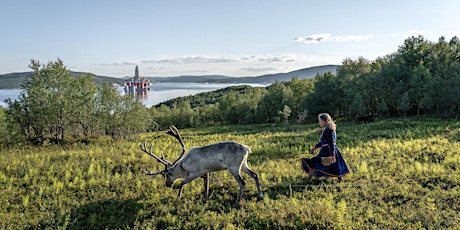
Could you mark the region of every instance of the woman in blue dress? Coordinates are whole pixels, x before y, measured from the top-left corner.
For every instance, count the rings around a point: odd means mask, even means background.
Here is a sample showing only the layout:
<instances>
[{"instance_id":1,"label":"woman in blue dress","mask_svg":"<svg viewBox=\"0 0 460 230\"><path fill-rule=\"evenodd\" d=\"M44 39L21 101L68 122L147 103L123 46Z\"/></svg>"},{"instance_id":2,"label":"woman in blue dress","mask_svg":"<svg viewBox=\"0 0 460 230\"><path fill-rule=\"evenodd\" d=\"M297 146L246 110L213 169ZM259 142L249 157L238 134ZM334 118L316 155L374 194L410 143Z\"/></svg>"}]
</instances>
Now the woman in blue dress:
<instances>
[{"instance_id":1,"label":"woman in blue dress","mask_svg":"<svg viewBox=\"0 0 460 230\"><path fill-rule=\"evenodd\" d=\"M302 170L308 175L307 182L309 182L313 176L320 177L337 177L341 181L343 180L343 176L350 172L349 171L348 167L339 150L336 145L337 136L336 135L336 126L330 115L326 113L322 113L318 115L318 120L320 125L323 129L321 137L319 142L311 149L311 153L313 153L319 148L321 148L319 154L312 158L302 158ZM334 162L328 166L325 166L321 159L325 157L330 157L329 161Z\"/></svg>"}]
</instances>

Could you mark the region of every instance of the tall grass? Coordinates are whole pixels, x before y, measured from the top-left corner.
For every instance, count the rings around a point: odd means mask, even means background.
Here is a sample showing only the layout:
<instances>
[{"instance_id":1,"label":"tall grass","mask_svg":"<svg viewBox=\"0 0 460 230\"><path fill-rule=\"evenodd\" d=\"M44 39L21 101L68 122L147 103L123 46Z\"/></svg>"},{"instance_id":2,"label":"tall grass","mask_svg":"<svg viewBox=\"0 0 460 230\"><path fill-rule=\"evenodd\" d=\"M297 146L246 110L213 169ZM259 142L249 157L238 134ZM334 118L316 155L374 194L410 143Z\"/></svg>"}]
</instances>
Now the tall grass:
<instances>
[{"instance_id":1,"label":"tall grass","mask_svg":"<svg viewBox=\"0 0 460 230\"><path fill-rule=\"evenodd\" d=\"M246 188L239 208L233 208L232 204L239 188L232 176L225 171L214 173L224 185L211 181L210 200L204 201L202 180L198 179L185 186L181 199L177 199L177 188L166 188L162 176L149 177L144 174L144 169L159 170L164 168L138 148L143 140L153 144L153 152L160 155L164 153L169 160L174 160L181 152L179 144L171 137L163 133L144 133L135 141L116 141L101 139L89 145L77 144L61 147L35 147L5 150L0 156L0 229L34 229L38 228L87 229L257 229L261 228L288 229L361 229L401 228L456 229L460 222L460 122L435 120L387 120L362 124L338 122L338 144L352 172L341 184L335 179L315 179L308 185L300 168L300 158L313 156L307 151L319 140L320 131L317 124L304 125L296 132L288 132L285 127L265 125L239 126L225 126L179 130L187 147L206 145L220 141L236 141L249 145L252 150L248 160L250 167L259 174L265 197L258 198L256 188L252 179L245 174Z\"/></svg>"}]
</instances>

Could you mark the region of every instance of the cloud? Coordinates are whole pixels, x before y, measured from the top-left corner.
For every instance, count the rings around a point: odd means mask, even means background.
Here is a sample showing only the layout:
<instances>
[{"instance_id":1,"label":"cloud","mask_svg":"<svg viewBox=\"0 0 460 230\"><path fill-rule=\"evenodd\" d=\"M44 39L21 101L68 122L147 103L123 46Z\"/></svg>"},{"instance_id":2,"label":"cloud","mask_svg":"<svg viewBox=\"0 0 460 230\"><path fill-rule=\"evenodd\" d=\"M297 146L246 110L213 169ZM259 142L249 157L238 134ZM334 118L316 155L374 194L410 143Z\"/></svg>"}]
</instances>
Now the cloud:
<instances>
[{"instance_id":1,"label":"cloud","mask_svg":"<svg viewBox=\"0 0 460 230\"><path fill-rule=\"evenodd\" d=\"M116 63L118 62L110 63L102 63L96 65L105 66L130 66L139 65L136 63L130 62L124 61L126 62Z\"/></svg>"},{"instance_id":2,"label":"cloud","mask_svg":"<svg viewBox=\"0 0 460 230\"><path fill-rule=\"evenodd\" d=\"M156 71L163 70L170 70L173 68L162 66L158 67L150 67L147 69Z\"/></svg>"},{"instance_id":3,"label":"cloud","mask_svg":"<svg viewBox=\"0 0 460 230\"><path fill-rule=\"evenodd\" d=\"M251 72L262 72L269 71L278 70L278 68L272 67L249 67L247 68L240 68L240 70Z\"/></svg>"},{"instance_id":4,"label":"cloud","mask_svg":"<svg viewBox=\"0 0 460 230\"><path fill-rule=\"evenodd\" d=\"M197 56L181 57L158 59L153 59L140 61L140 63L147 64L161 64L165 65L172 64L217 64L236 63L252 61L264 62L268 63L279 62L283 63L292 62L296 60L296 55L290 54L284 54L275 56L268 54L266 55L254 55L250 56L228 57L215 57Z\"/></svg>"},{"instance_id":5,"label":"cloud","mask_svg":"<svg viewBox=\"0 0 460 230\"><path fill-rule=\"evenodd\" d=\"M306 44L314 44L326 42L336 42L355 41L362 41L370 39L374 37L374 35L372 34L358 35L349 35L337 36L333 36L330 34L315 34L317 35L312 35L305 37L296 37L295 36L294 41Z\"/></svg>"},{"instance_id":6,"label":"cloud","mask_svg":"<svg viewBox=\"0 0 460 230\"><path fill-rule=\"evenodd\" d=\"M270 54L262 55L244 56L240 58L240 62L246 62L253 61L271 63L284 63L293 62L297 59L299 55L288 53L284 54L282 54L275 56L274 56Z\"/></svg>"},{"instance_id":7,"label":"cloud","mask_svg":"<svg viewBox=\"0 0 460 230\"><path fill-rule=\"evenodd\" d=\"M334 56L323 56L307 55L303 53L285 53L273 54L267 53L265 54L222 56L207 56L203 55L189 56L154 57L137 60L131 60L108 62L97 64L90 71L99 75L116 76L121 77L134 75L134 66L139 65L140 76L173 76L193 74L198 75L208 74L225 75L239 77L251 75L268 74L291 71L308 67L329 64L340 64L344 57Z\"/></svg>"},{"instance_id":8,"label":"cloud","mask_svg":"<svg viewBox=\"0 0 460 230\"><path fill-rule=\"evenodd\" d=\"M150 64L160 63L163 64L193 64L214 63L221 63L238 62L239 60L234 58L220 57L215 57L195 56L191 56L189 57L181 57L165 59L158 59L140 61L143 63Z\"/></svg>"},{"instance_id":9,"label":"cloud","mask_svg":"<svg viewBox=\"0 0 460 230\"><path fill-rule=\"evenodd\" d=\"M285 62L283 63L291 62L295 61L296 58L292 55L282 55L280 56L265 56L259 57L258 56L257 61L270 63L275 62Z\"/></svg>"}]
</instances>

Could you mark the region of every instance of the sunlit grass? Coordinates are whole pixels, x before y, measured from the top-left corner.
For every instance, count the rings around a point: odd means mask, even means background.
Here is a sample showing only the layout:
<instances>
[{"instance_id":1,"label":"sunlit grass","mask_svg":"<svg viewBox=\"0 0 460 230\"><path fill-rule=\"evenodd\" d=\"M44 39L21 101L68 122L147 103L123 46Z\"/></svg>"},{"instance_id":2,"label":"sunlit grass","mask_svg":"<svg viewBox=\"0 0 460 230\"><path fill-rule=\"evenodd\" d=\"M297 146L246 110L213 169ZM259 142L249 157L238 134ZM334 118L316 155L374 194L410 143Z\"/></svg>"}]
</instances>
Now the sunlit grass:
<instances>
[{"instance_id":1,"label":"sunlit grass","mask_svg":"<svg viewBox=\"0 0 460 230\"><path fill-rule=\"evenodd\" d=\"M180 145L175 139L161 132L143 134L135 141L115 141L108 139L100 139L90 145L76 144L60 147L52 146L37 148L7 149L0 156L0 228L5 229L44 228L81 228L90 229L145 228L220 229L288 228L305 229L339 229L424 228L435 229L456 228L460 223L460 122L435 120L389 120L362 124L338 122L338 144L352 172L341 184L335 179L315 179L308 185L300 168L300 158L314 156L307 151L318 141L320 133L316 123L301 126L297 132L290 132L283 126L260 125L246 126L223 126L180 130L187 148L205 145L220 141L236 141L251 146L252 152L248 159L249 166L258 173L265 194L264 198L259 198L253 180L245 174L246 188L239 208L231 207L238 190L238 184L228 172L213 173L224 185L220 186L211 178L210 199L205 201L202 194L203 182L200 178L185 185L181 200L177 198L177 188L166 188L162 176L149 177L144 174L144 169L159 170L165 168L139 149L139 144L145 141L153 146L152 151L158 155L164 154L171 162L181 154Z\"/></svg>"}]
</instances>

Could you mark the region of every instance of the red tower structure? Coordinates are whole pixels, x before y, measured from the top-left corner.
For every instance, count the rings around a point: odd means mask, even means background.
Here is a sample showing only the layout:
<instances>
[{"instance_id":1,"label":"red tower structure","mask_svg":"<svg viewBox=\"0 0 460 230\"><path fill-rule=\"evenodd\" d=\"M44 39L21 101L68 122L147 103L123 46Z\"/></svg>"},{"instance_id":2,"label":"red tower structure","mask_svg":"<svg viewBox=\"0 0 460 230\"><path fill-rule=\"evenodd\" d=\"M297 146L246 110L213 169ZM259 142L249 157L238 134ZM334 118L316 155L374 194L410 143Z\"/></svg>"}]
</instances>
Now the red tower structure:
<instances>
[{"instance_id":1,"label":"red tower structure","mask_svg":"<svg viewBox=\"0 0 460 230\"><path fill-rule=\"evenodd\" d=\"M132 94L138 96L146 96L148 91L149 90L150 90L150 81L139 76L138 66L136 66L135 69L135 76L132 78L125 81L125 85L124 90L126 94Z\"/></svg>"}]
</instances>

